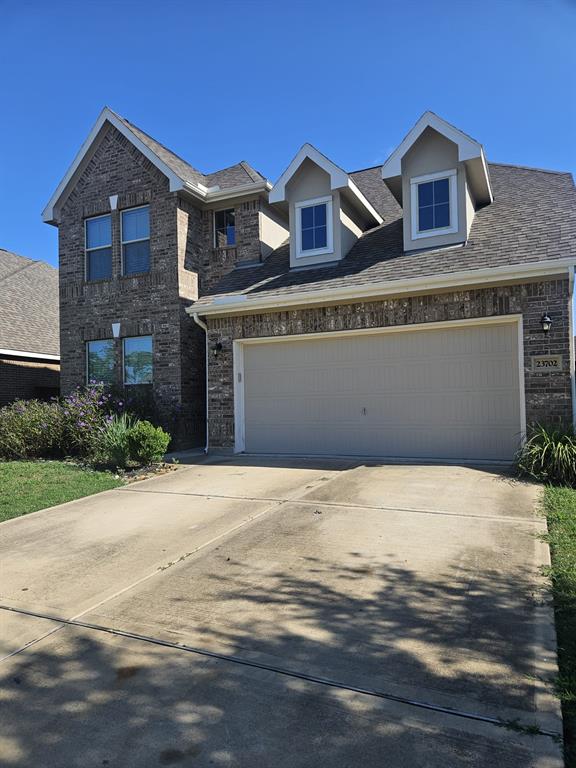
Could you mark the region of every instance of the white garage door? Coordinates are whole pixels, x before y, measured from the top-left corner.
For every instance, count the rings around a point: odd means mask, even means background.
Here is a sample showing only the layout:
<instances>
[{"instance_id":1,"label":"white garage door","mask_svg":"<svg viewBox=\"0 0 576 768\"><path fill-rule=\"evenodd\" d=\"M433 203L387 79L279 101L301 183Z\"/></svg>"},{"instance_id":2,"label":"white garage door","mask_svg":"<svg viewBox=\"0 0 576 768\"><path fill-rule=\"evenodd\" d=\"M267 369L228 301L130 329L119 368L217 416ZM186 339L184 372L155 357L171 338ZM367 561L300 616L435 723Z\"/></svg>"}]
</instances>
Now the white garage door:
<instances>
[{"instance_id":1,"label":"white garage door","mask_svg":"<svg viewBox=\"0 0 576 768\"><path fill-rule=\"evenodd\" d=\"M373 334L356 333L332 338L294 337L290 340L243 344L244 364L244 434L246 451L256 453L362 455L367 456L499 460L511 460L518 446L520 427L520 398L517 323L460 326Z\"/></svg>"}]
</instances>

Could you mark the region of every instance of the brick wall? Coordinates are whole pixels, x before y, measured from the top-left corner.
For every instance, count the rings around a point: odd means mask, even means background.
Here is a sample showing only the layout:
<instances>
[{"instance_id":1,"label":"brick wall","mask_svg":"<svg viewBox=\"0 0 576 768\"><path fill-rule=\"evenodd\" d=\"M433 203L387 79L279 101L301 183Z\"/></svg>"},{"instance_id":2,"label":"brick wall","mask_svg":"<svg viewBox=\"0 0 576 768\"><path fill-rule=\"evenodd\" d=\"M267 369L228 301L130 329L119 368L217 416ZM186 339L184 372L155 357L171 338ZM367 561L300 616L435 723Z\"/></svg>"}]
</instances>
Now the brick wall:
<instances>
[{"instance_id":1,"label":"brick wall","mask_svg":"<svg viewBox=\"0 0 576 768\"><path fill-rule=\"evenodd\" d=\"M0 359L0 407L19 399L48 399L53 396L57 396L59 392L59 364L34 361L28 361L17 359Z\"/></svg>"},{"instance_id":2,"label":"brick wall","mask_svg":"<svg viewBox=\"0 0 576 768\"><path fill-rule=\"evenodd\" d=\"M201 213L190 206L183 210L175 193L170 193L167 179L121 134L110 126L61 211L59 228L61 361L63 394L86 383L85 343L89 340L112 337L111 323L121 322L121 337L136 335L153 335L153 392L161 420L174 431L177 443L201 444L204 438L204 380L203 363L195 367L192 361L204 359L204 341L184 314L184 306L189 304L198 296L198 265L200 249L195 233ZM151 264L149 273L124 277L121 273L120 210L149 203ZM113 279L87 283L84 274L84 218L105 213L112 214ZM122 386L122 347L120 339L116 343L117 385ZM110 212L109 196L119 195L118 210Z\"/></svg>"},{"instance_id":3,"label":"brick wall","mask_svg":"<svg viewBox=\"0 0 576 768\"><path fill-rule=\"evenodd\" d=\"M209 357L209 420L210 442L213 447L232 447L234 443L234 398L232 342L237 339L371 328L517 314L523 315L526 412L527 423L570 423L572 416L570 362L569 308L569 290L568 279L535 282L527 284L451 292L424 296L393 298L384 300L241 316L208 319L210 345L220 341L224 347L217 358ZM561 372L537 373L532 371L531 357L540 354L563 354L564 368ZM543 335L540 323L541 316L547 310L554 320L549 336Z\"/></svg>"}]
</instances>

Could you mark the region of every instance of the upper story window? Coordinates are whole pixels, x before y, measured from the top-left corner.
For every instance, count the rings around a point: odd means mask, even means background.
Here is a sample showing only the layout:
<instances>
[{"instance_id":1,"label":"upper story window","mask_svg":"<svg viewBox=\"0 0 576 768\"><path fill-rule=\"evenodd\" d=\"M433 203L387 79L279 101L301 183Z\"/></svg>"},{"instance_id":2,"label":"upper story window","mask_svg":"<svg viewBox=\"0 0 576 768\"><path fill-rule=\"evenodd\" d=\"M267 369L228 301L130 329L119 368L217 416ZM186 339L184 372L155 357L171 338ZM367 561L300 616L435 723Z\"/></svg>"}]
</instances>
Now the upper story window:
<instances>
[{"instance_id":1,"label":"upper story window","mask_svg":"<svg viewBox=\"0 0 576 768\"><path fill-rule=\"evenodd\" d=\"M93 383L113 384L115 380L115 348L113 339L102 339L100 340L90 341L86 343L86 377L88 383L95 382Z\"/></svg>"},{"instance_id":2,"label":"upper story window","mask_svg":"<svg viewBox=\"0 0 576 768\"><path fill-rule=\"evenodd\" d=\"M218 248L220 247L233 246L236 244L235 228L235 209L227 209L214 212L214 246Z\"/></svg>"},{"instance_id":3,"label":"upper story window","mask_svg":"<svg viewBox=\"0 0 576 768\"><path fill-rule=\"evenodd\" d=\"M152 351L152 336L141 336L139 337L128 337L123 340L124 384L128 385L152 383L153 360Z\"/></svg>"},{"instance_id":4,"label":"upper story window","mask_svg":"<svg viewBox=\"0 0 576 768\"><path fill-rule=\"evenodd\" d=\"M325 197L300 202L296 204L295 208L297 220L296 225L297 246L296 251L296 257L312 256L333 252L332 217L332 197Z\"/></svg>"},{"instance_id":5,"label":"upper story window","mask_svg":"<svg viewBox=\"0 0 576 768\"><path fill-rule=\"evenodd\" d=\"M123 211L121 215L121 226L123 269L123 274L128 275L146 272L150 270L150 243L149 206L145 206Z\"/></svg>"},{"instance_id":6,"label":"upper story window","mask_svg":"<svg viewBox=\"0 0 576 768\"><path fill-rule=\"evenodd\" d=\"M457 170L452 170L413 178L410 180L411 186L412 234L413 239L451 233L458 231L457 210Z\"/></svg>"},{"instance_id":7,"label":"upper story window","mask_svg":"<svg viewBox=\"0 0 576 768\"><path fill-rule=\"evenodd\" d=\"M112 238L111 215L104 215L85 220L86 279L90 281L112 278Z\"/></svg>"}]
</instances>

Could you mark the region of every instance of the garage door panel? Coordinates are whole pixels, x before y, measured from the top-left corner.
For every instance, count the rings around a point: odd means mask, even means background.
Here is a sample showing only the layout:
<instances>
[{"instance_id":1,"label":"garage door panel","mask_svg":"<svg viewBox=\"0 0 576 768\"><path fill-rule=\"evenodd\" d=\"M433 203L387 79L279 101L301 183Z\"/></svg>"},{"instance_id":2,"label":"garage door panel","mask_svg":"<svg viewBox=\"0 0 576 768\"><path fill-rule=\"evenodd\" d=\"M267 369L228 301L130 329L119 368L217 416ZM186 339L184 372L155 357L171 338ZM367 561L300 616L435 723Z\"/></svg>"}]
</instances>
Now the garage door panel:
<instances>
[{"instance_id":1,"label":"garage door panel","mask_svg":"<svg viewBox=\"0 0 576 768\"><path fill-rule=\"evenodd\" d=\"M520 417L517 325L507 324L373 334L361 334L330 338L307 338L245 345L244 354L245 448L251 452L314 453L446 458L512 459L520 437Z\"/></svg>"}]
</instances>

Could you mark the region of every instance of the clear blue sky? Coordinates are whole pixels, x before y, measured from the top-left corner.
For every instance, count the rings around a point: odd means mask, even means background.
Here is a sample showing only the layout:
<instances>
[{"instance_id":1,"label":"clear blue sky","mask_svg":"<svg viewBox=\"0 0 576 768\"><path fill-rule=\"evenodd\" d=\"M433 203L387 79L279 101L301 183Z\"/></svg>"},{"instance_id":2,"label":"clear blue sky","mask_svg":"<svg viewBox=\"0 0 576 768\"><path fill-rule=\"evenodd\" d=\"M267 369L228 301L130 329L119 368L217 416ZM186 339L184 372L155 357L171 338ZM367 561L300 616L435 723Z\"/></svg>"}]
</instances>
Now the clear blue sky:
<instances>
[{"instance_id":1,"label":"clear blue sky","mask_svg":"<svg viewBox=\"0 0 576 768\"><path fill-rule=\"evenodd\" d=\"M382 163L425 109L433 110L483 143L490 160L576 172L576 0L414 0L301 2L142 0L87 0L83 2L0 0L0 247L57 264L57 230L41 222L41 211L106 103L206 173L244 159L275 181L302 143L308 140L348 171Z\"/></svg>"}]
</instances>

